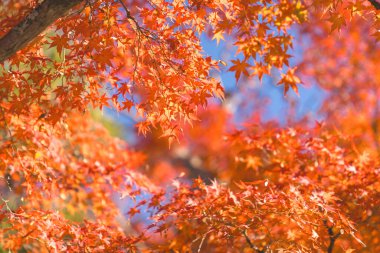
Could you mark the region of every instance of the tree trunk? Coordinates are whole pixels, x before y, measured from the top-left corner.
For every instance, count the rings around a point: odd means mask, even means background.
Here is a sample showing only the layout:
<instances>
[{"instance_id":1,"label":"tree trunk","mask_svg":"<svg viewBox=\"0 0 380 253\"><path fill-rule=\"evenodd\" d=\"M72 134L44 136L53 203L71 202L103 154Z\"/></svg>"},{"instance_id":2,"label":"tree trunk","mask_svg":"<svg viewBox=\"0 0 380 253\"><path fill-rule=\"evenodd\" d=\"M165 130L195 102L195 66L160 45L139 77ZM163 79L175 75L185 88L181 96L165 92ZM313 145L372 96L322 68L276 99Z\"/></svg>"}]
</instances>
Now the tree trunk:
<instances>
[{"instance_id":1,"label":"tree trunk","mask_svg":"<svg viewBox=\"0 0 380 253\"><path fill-rule=\"evenodd\" d=\"M13 55L18 51L23 48L31 41L42 32L50 25L59 18L64 16L68 11L84 0L45 0L25 17L18 25L13 28L4 36L0 40L0 63L7 59Z\"/></svg>"}]
</instances>

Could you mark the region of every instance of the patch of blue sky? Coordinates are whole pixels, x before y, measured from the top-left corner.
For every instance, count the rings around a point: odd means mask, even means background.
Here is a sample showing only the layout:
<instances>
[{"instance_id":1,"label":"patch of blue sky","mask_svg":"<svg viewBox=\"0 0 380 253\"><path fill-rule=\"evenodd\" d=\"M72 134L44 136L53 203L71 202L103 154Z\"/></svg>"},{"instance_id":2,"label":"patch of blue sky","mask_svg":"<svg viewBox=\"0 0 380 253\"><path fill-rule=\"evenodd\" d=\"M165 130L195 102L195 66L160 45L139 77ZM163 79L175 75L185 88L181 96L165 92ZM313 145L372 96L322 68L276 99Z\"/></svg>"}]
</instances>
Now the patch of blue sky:
<instances>
[{"instance_id":1,"label":"patch of blue sky","mask_svg":"<svg viewBox=\"0 0 380 253\"><path fill-rule=\"evenodd\" d=\"M272 71L272 77L264 76L261 82L256 77L249 80L241 80L237 83L235 79L234 73L228 71L228 67L224 67L220 72L215 71L211 74L220 80L226 92L235 95L242 91L243 86L250 86L250 90L259 96L251 98L267 101L262 118L264 122L275 120L285 126L291 116L294 122L307 116L311 119L321 120L322 116L318 112L326 95L322 89L315 84L299 85L299 97L292 91L288 92L286 98L283 93L283 86L276 86L281 74L277 71ZM225 40L221 40L218 46L216 40L212 40L204 34L200 37L205 56L210 56L216 60L221 60L229 64L232 59L242 59L242 55L237 53L237 48L232 44L232 40L225 36ZM289 54L293 55L289 62L291 66L296 66L302 59L304 52L301 45L296 44L293 49L289 49ZM250 117L249 112L237 109L234 115L234 121L239 124L243 122L248 117ZM290 33L295 39L300 37L296 29L291 29ZM296 108L289 108L291 103ZM251 106L251 113L256 109ZM239 96L243 99L248 99L245 97ZM245 101L249 103L254 101ZM293 114L295 111L296 115Z\"/></svg>"}]
</instances>

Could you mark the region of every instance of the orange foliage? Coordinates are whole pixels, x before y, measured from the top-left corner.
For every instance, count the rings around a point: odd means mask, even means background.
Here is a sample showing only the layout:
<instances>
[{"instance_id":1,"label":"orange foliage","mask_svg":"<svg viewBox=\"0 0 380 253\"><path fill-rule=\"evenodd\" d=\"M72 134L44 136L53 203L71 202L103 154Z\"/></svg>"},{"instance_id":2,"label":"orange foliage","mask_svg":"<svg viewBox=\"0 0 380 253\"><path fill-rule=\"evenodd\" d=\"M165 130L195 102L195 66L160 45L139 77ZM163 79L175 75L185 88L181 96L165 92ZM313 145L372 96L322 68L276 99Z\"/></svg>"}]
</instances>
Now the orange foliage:
<instances>
[{"instance_id":1,"label":"orange foliage","mask_svg":"<svg viewBox=\"0 0 380 253\"><path fill-rule=\"evenodd\" d=\"M265 0L261 1L231 0L116 0L87 0L71 10L23 48L0 64L0 250L27 252L352 252L380 252L380 166L379 162L380 78L379 64L380 54L380 2L375 0ZM249 112L249 119L239 125L233 120L234 114L240 114L236 99L246 101L258 98L257 94L247 94L245 89L251 82L262 81L264 76L273 77L276 85L283 86L285 96L291 89L300 96L299 84L316 85L328 94L319 112L325 121L316 123L308 118L297 121L295 115L289 115L287 127L275 122L262 122L264 104L259 100ZM137 119L136 132L143 135L135 146L111 135L107 129L90 115L89 110L110 107ZM44 0L8 0L0 6L0 40L19 23L34 12ZM240 85L230 94L224 94L224 87L216 76L223 71L232 72ZM213 41L229 55L228 62L207 55L202 45L203 40Z\"/></svg>"}]
</instances>

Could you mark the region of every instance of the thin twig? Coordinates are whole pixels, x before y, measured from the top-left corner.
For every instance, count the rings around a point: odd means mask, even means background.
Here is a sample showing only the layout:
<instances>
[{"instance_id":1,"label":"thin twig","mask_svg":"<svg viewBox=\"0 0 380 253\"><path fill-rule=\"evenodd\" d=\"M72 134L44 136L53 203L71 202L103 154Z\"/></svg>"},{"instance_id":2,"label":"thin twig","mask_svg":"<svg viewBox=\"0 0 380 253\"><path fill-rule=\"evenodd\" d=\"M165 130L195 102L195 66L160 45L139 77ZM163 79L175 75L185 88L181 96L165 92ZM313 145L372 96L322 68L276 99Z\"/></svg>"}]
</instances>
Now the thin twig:
<instances>
[{"instance_id":1,"label":"thin twig","mask_svg":"<svg viewBox=\"0 0 380 253\"><path fill-rule=\"evenodd\" d=\"M200 239L201 239L201 241L198 247L198 248L197 252L199 253L206 238L208 234L214 231L214 229L211 229L202 236L202 240L200 236L195 239L191 242L191 245Z\"/></svg>"},{"instance_id":2,"label":"thin twig","mask_svg":"<svg viewBox=\"0 0 380 253\"><path fill-rule=\"evenodd\" d=\"M131 14L129 10L123 1L124 0L118 0L124 9L126 13L126 17L133 22L136 28L135 29L136 32L143 35L148 38L153 39L154 39L150 34L150 32L146 29L140 26L140 25L137 21Z\"/></svg>"},{"instance_id":3,"label":"thin twig","mask_svg":"<svg viewBox=\"0 0 380 253\"><path fill-rule=\"evenodd\" d=\"M32 230L28 232L23 236L21 237L24 238L25 238L32 234L36 229L32 229Z\"/></svg>"},{"instance_id":4,"label":"thin twig","mask_svg":"<svg viewBox=\"0 0 380 253\"><path fill-rule=\"evenodd\" d=\"M247 243L249 244L250 248L255 249L257 248L253 245L248 236L246 230L245 231L244 229L243 234L245 238Z\"/></svg>"},{"instance_id":5,"label":"thin twig","mask_svg":"<svg viewBox=\"0 0 380 253\"><path fill-rule=\"evenodd\" d=\"M244 236L246 241L250 247L251 248L255 250L259 253L265 253L266 251L266 249L262 250L261 250L251 242L251 241L247 234L247 230L243 230L242 232Z\"/></svg>"},{"instance_id":6,"label":"thin twig","mask_svg":"<svg viewBox=\"0 0 380 253\"><path fill-rule=\"evenodd\" d=\"M10 215L17 215L17 213L16 213L10 208L8 204L9 200L4 199L2 196L2 193L0 196L1 196L1 200L3 201L5 205L7 210L12 214Z\"/></svg>"}]
</instances>

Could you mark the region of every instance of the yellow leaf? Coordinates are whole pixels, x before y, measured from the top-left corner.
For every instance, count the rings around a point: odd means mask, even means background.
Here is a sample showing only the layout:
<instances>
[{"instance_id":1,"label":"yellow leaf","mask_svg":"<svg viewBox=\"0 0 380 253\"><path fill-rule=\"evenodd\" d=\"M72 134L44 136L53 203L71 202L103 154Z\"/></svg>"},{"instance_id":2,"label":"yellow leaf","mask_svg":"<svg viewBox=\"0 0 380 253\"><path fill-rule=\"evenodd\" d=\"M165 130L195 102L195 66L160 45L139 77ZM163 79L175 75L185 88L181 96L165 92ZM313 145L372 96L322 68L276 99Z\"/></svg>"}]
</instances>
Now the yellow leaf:
<instances>
[{"instance_id":1,"label":"yellow leaf","mask_svg":"<svg viewBox=\"0 0 380 253\"><path fill-rule=\"evenodd\" d=\"M223 32L221 31L219 31L215 33L212 39L212 40L216 39L217 43L218 46L220 42L220 40L225 40L223 34Z\"/></svg>"}]
</instances>

